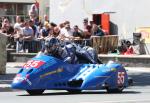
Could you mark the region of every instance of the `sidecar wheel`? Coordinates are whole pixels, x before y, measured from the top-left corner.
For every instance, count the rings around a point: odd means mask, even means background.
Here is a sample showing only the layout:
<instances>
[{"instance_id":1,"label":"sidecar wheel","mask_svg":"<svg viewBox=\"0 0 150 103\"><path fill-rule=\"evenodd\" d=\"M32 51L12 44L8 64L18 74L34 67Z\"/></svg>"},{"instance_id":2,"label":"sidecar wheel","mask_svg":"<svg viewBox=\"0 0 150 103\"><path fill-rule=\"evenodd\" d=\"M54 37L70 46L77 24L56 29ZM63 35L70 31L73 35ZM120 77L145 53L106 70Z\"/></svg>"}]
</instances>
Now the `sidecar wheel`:
<instances>
[{"instance_id":1,"label":"sidecar wheel","mask_svg":"<svg viewBox=\"0 0 150 103\"><path fill-rule=\"evenodd\" d=\"M31 95L39 95L43 94L44 90L42 89L38 89L36 90L25 90Z\"/></svg>"},{"instance_id":2,"label":"sidecar wheel","mask_svg":"<svg viewBox=\"0 0 150 103\"><path fill-rule=\"evenodd\" d=\"M81 90L66 90L71 94L77 94L81 93Z\"/></svg>"},{"instance_id":3,"label":"sidecar wheel","mask_svg":"<svg viewBox=\"0 0 150 103\"><path fill-rule=\"evenodd\" d=\"M122 93L122 92L124 88L125 87L121 86L120 87L112 89L108 88L106 89L108 93Z\"/></svg>"}]
</instances>

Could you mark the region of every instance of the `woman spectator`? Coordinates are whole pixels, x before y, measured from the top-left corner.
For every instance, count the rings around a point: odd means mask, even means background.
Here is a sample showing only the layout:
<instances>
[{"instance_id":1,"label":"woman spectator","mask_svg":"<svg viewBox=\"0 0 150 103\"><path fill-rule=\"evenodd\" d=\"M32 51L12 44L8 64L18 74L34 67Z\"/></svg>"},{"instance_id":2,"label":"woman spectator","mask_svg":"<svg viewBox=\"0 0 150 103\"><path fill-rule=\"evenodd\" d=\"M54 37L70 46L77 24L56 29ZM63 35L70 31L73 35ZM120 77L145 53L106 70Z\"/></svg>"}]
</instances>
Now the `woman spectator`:
<instances>
[{"instance_id":1,"label":"woman spectator","mask_svg":"<svg viewBox=\"0 0 150 103\"><path fill-rule=\"evenodd\" d=\"M38 40L42 41L41 42L41 47L43 51L45 43L45 39L49 34L50 28L50 24L47 22L45 22L44 25L45 26L41 29L40 34L38 38Z\"/></svg>"}]
</instances>

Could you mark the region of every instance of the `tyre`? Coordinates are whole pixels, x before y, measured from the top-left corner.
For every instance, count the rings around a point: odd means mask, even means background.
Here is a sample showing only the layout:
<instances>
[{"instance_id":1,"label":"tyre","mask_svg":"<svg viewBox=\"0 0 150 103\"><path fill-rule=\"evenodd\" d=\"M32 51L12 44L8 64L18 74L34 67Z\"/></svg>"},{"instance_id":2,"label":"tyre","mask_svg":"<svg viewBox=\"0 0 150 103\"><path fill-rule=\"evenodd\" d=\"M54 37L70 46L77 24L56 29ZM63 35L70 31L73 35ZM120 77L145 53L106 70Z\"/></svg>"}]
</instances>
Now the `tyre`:
<instances>
[{"instance_id":1,"label":"tyre","mask_svg":"<svg viewBox=\"0 0 150 103\"><path fill-rule=\"evenodd\" d=\"M121 86L120 87L112 89L106 88L108 89L106 89L108 93L122 93L122 92L124 88L125 87Z\"/></svg>"},{"instance_id":2,"label":"tyre","mask_svg":"<svg viewBox=\"0 0 150 103\"><path fill-rule=\"evenodd\" d=\"M81 90L74 90L70 89L72 90L66 90L71 94L77 94L81 93Z\"/></svg>"},{"instance_id":3,"label":"tyre","mask_svg":"<svg viewBox=\"0 0 150 103\"><path fill-rule=\"evenodd\" d=\"M37 89L35 90L25 90L31 95L39 95L43 94L44 90L42 89Z\"/></svg>"}]
</instances>

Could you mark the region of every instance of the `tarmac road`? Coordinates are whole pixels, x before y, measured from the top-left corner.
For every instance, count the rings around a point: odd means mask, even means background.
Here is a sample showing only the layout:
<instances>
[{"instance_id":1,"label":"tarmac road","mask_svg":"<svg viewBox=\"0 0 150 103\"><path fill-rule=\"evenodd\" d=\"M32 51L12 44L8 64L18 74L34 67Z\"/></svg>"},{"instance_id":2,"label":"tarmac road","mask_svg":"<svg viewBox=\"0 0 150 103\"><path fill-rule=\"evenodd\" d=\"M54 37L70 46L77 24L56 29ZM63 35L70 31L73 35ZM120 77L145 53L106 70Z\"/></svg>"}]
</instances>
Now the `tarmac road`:
<instances>
[{"instance_id":1,"label":"tarmac road","mask_svg":"<svg viewBox=\"0 0 150 103\"><path fill-rule=\"evenodd\" d=\"M45 91L43 95L35 96L29 96L25 91L11 90L10 88L6 88L5 89L6 85L9 87L9 85L16 72L18 71L18 67L11 67L7 66L7 75L0 75L0 102L3 103L19 103L17 102L26 103L31 103L29 102L38 103L150 103L150 68L135 67L131 68L126 68L128 71L129 76L133 78L134 82L134 86L128 88L124 90L124 92L120 94L107 94L105 90L99 91L84 91L80 94L69 94L65 91L53 91L49 90ZM3 84L3 88L2 86Z\"/></svg>"}]
</instances>

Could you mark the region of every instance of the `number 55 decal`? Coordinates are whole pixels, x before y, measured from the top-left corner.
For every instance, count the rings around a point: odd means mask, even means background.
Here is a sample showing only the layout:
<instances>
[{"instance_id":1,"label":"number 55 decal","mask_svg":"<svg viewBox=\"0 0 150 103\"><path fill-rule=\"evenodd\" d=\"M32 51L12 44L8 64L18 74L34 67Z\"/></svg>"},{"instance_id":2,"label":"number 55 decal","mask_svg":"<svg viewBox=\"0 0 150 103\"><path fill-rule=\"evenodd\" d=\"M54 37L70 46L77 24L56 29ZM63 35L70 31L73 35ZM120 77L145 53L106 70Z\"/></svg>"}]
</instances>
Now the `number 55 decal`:
<instances>
[{"instance_id":1,"label":"number 55 decal","mask_svg":"<svg viewBox=\"0 0 150 103\"><path fill-rule=\"evenodd\" d=\"M23 67L27 69L31 67L36 68L38 68L44 64L46 62L41 61L31 60L27 62Z\"/></svg>"},{"instance_id":2,"label":"number 55 decal","mask_svg":"<svg viewBox=\"0 0 150 103\"><path fill-rule=\"evenodd\" d=\"M125 78L125 72L118 72L118 80L117 81L118 85L120 85L124 84Z\"/></svg>"}]
</instances>

